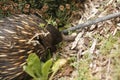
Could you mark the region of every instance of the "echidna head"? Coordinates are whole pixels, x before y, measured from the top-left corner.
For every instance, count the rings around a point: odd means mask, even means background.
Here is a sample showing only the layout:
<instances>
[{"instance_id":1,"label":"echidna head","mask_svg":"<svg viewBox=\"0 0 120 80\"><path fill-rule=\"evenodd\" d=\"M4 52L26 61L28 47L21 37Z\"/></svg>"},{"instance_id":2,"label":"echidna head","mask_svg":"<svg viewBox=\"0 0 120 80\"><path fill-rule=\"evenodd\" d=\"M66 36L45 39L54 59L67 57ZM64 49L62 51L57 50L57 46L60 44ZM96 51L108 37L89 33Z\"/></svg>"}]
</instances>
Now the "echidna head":
<instances>
[{"instance_id":1,"label":"echidna head","mask_svg":"<svg viewBox=\"0 0 120 80\"><path fill-rule=\"evenodd\" d=\"M53 26L49 24L48 25L47 27L46 25L46 29L50 32L52 39L52 45L55 45L62 41L62 36L60 31Z\"/></svg>"}]
</instances>

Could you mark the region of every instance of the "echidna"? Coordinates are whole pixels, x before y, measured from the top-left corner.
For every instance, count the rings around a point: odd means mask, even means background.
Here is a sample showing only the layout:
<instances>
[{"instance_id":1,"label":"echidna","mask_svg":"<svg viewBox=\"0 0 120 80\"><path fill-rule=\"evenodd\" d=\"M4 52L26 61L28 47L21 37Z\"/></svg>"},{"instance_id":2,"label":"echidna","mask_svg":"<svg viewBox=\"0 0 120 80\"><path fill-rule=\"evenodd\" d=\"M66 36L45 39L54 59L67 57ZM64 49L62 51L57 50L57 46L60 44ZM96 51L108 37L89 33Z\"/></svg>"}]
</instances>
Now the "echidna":
<instances>
[{"instance_id":1,"label":"echidna","mask_svg":"<svg viewBox=\"0 0 120 80\"><path fill-rule=\"evenodd\" d=\"M15 78L16 77L20 76L23 72L22 68L27 58L30 53L36 53L39 57L43 57L47 49L51 49L49 50L54 51L55 49L55 45L60 42L61 42L62 38L61 34L56 28L51 25L47 25L47 23L42 19L34 15L27 15L24 14L20 15L16 15L5 18L1 20L0 21L0 80L10 80ZM44 24L47 26L44 29L39 27L40 24Z\"/></svg>"}]
</instances>

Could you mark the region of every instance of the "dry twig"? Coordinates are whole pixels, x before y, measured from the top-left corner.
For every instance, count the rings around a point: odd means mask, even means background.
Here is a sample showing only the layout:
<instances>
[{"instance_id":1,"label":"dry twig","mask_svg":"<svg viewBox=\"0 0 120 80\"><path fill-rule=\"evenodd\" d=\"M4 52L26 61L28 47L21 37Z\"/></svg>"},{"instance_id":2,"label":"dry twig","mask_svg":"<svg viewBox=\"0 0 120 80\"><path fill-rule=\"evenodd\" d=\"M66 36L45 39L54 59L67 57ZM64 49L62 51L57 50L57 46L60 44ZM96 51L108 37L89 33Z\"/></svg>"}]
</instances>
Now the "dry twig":
<instances>
[{"instance_id":1,"label":"dry twig","mask_svg":"<svg viewBox=\"0 0 120 80\"><path fill-rule=\"evenodd\" d=\"M110 14L104 17L97 18L96 20L91 20L86 22L73 27L71 27L67 29L62 31L62 33L66 34L67 33L70 31L74 31L81 28L88 27L86 26L90 27L90 25L97 24L98 22L102 22L110 19L115 18L120 16L120 12L116 13Z\"/></svg>"}]
</instances>

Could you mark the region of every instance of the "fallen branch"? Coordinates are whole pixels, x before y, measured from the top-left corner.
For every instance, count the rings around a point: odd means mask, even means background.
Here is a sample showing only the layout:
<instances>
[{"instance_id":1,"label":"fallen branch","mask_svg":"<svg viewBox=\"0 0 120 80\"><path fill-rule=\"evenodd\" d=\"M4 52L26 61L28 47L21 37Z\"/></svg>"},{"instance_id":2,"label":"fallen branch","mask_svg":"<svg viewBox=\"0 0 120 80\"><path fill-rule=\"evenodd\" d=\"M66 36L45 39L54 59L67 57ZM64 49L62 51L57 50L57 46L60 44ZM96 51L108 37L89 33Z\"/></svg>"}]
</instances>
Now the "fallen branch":
<instances>
[{"instance_id":1,"label":"fallen branch","mask_svg":"<svg viewBox=\"0 0 120 80\"><path fill-rule=\"evenodd\" d=\"M110 14L104 17L97 18L96 20L90 20L86 22L73 27L71 27L67 29L62 31L62 33L66 34L70 31L74 31L78 29L86 27L90 27L90 25L97 24L98 22L102 22L110 19L115 18L120 16L120 12L116 13Z\"/></svg>"}]
</instances>

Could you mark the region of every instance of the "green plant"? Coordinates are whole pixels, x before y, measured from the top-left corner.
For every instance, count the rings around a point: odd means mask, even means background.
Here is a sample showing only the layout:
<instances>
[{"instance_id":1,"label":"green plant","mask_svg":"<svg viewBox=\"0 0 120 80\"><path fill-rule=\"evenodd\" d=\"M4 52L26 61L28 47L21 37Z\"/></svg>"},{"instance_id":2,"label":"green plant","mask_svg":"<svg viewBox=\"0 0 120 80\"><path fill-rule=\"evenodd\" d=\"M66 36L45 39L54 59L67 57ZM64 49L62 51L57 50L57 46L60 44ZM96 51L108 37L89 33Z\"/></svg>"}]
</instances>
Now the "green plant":
<instances>
[{"instance_id":1,"label":"green plant","mask_svg":"<svg viewBox=\"0 0 120 80\"><path fill-rule=\"evenodd\" d=\"M52 59L49 60L44 63L41 61L40 60L38 56L34 53L33 53L29 55L27 60L27 64L24 66L23 67L24 71L30 75L32 78L33 76L33 80L48 80L48 75L49 75L52 64Z\"/></svg>"},{"instance_id":2,"label":"green plant","mask_svg":"<svg viewBox=\"0 0 120 80\"><path fill-rule=\"evenodd\" d=\"M91 62L92 58L91 60L91 56L90 53L86 52L82 58L81 60L76 60L72 63L70 64L76 69L77 73L77 76L73 79L76 80L93 80L92 75L90 72L90 70L89 66Z\"/></svg>"},{"instance_id":3,"label":"green plant","mask_svg":"<svg viewBox=\"0 0 120 80\"><path fill-rule=\"evenodd\" d=\"M61 67L67 63L67 59L59 59L56 61L55 62L52 67L52 72L53 72L49 79L50 80L52 80L53 76L57 73L57 71L61 69Z\"/></svg>"},{"instance_id":4,"label":"green plant","mask_svg":"<svg viewBox=\"0 0 120 80\"><path fill-rule=\"evenodd\" d=\"M72 16L74 19L73 15L77 12L77 10L81 7L77 6L78 4L77 0L60 0L62 1L58 0L2 0L4 1L0 1L0 18L2 15L2 17L11 15L12 13L12 15L21 13L30 14L34 14L34 13L38 15L47 20L49 20L51 18L52 20L52 23L55 24L57 23L58 26L62 26L62 27L67 24L70 23L71 19L72 21ZM50 17L52 16L52 18Z\"/></svg>"},{"instance_id":5,"label":"green plant","mask_svg":"<svg viewBox=\"0 0 120 80\"><path fill-rule=\"evenodd\" d=\"M116 37L111 35L111 36L108 37L108 39L104 39L106 38L102 39L102 41L103 45L101 45L100 50L102 54L106 54L110 53L114 46L114 44L115 44L117 40Z\"/></svg>"}]
</instances>

